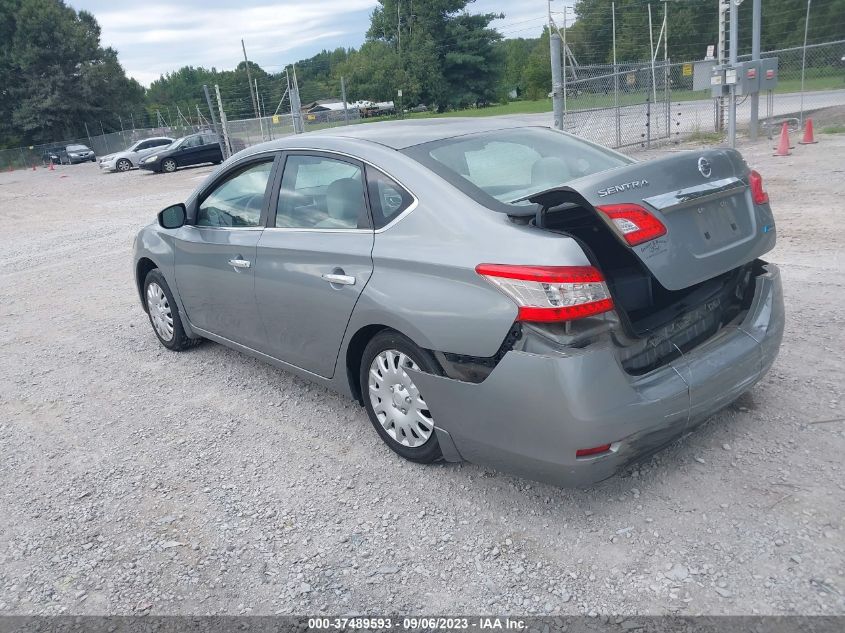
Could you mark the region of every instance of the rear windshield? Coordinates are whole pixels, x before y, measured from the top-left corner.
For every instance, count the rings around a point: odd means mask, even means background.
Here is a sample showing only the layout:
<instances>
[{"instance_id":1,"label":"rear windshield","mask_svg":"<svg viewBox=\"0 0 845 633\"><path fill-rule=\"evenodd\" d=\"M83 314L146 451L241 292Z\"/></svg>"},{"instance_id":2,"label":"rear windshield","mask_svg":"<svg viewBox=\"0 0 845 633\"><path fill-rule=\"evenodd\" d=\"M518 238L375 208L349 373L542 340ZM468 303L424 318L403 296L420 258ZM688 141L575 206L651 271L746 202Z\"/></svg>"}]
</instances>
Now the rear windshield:
<instances>
[{"instance_id":1,"label":"rear windshield","mask_svg":"<svg viewBox=\"0 0 845 633\"><path fill-rule=\"evenodd\" d=\"M542 191L562 185L571 180L626 164L631 160L614 152L579 139L547 128L538 127L501 130L461 136L423 144L409 148L405 152L480 201L489 196L501 204L531 204L521 200Z\"/></svg>"}]
</instances>

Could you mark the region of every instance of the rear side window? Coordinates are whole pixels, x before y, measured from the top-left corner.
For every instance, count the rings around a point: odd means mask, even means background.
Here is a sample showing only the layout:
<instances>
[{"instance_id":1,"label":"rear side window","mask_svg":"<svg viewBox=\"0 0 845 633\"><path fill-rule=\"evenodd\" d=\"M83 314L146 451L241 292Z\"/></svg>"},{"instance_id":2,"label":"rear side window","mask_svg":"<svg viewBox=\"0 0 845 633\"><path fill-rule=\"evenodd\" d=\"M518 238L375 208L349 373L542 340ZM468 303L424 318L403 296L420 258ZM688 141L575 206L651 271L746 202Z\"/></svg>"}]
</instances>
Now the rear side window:
<instances>
[{"instance_id":1,"label":"rear side window","mask_svg":"<svg viewBox=\"0 0 845 633\"><path fill-rule=\"evenodd\" d=\"M334 229L351 229L366 226L368 222L364 196L362 168L352 163L322 156L290 155L286 161L279 196L275 226L283 228Z\"/></svg>"},{"instance_id":2,"label":"rear side window","mask_svg":"<svg viewBox=\"0 0 845 633\"><path fill-rule=\"evenodd\" d=\"M367 184L371 210L372 211L374 228L378 229L384 227L410 207L414 200L411 194L388 176L376 169L368 166L366 170L367 174Z\"/></svg>"}]
</instances>

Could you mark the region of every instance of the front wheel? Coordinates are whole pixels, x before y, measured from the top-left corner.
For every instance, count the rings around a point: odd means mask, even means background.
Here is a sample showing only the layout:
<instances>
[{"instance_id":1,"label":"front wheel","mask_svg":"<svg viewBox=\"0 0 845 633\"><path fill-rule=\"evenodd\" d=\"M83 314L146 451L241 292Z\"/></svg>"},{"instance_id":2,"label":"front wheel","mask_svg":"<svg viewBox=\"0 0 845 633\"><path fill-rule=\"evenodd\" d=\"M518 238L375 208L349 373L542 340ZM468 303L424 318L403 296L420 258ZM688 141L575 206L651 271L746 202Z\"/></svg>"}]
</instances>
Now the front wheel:
<instances>
[{"instance_id":1,"label":"front wheel","mask_svg":"<svg viewBox=\"0 0 845 633\"><path fill-rule=\"evenodd\" d=\"M156 336L163 346L173 351L180 351L195 345L198 341L187 336L183 328L175 300L164 277L158 269L153 269L147 274L144 285L144 299L150 321Z\"/></svg>"},{"instance_id":2,"label":"front wheel","mask_svg":"<svg viewBox=\"0 0 845 633\"><path fill-rule=\"evenodd\" d=\"M116 166L117 170L121 172L125 172L131 170L132 166L131 162L127 158L122 158L117 162Z\"/></svg>"},{"instance_id":3,"label":"front wheel","mask_svg":"<svg viewBox=\"0 0 845 633\"><path fill-rule=\"evenodd\" d=\"M177 168L177 164L175 160L171 158L169 158L162 161L162 171L169 173L175 172Z\"/></svg>"},{"instance_id":4,"label":"front wheel","mask_svg":"<svg viewBox=\"0 0 845 633\"><path fill-rule=\"evenodd\" d=\"M376 335L369 343L364 352L360 369L360 383L365 407L371 422L379 435L389 448L407 460L422 463L429 463L440 459L442 455L436 436L432 414L408 370L414 370L430 373L439 373L438 364L430 353L417 347L411 340L395 331L385 331Z\"/></svg>"}]
</instances>

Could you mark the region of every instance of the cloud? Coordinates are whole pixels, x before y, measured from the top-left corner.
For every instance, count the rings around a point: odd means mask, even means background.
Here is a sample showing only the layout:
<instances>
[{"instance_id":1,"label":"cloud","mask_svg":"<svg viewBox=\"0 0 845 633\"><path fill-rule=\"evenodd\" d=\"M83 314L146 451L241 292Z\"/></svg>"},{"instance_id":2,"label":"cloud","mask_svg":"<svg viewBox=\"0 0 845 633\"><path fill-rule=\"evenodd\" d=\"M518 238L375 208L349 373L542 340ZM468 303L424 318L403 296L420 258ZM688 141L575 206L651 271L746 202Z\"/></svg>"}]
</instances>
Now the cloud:
<instances>
[{"instance_id":1,"label":"cloud","mask_svg":"<svg viewBox=\"0 0 845 633\"><path fill-rule=\"evenodd\" d=\"M375 0L280 0L272 3L267 0L181 0L177 3L158 0L140 3L114 2L110 0L69 0L74 8L87 10L94 14L101 26L103 44L115 48L128 74L147 86L162 74L187 65L229 69L235 67L243 58L240 42L244 38L250 59L270 71L280 70L284 65L313 55L323 49L357 46L363 42L371 12L379 3ZM536 37L542 29L546 6L536 0L479 0L467 6L470 12L506 13L506 17L493 23L508 37Z\"/></svg>"}]
</instances>

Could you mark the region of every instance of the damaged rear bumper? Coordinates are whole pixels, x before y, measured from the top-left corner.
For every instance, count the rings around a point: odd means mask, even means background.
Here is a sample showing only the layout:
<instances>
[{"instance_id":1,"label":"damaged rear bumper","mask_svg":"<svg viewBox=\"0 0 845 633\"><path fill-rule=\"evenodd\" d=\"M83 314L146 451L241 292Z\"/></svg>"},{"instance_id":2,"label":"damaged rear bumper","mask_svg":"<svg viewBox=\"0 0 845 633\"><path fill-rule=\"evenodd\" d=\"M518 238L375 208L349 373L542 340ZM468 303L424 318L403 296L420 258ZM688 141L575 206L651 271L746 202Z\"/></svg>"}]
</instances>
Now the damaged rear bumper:
<instances>
[{"instance_id":1,"label":"damaged rear bumper","mask_svg":"<svg viewBox=\"0 0 845 633\"><path fill-rule=\"evenodd\" d=\"M429 374L418 374L415 378L437 423L438 437L446 459L471 461L528 478L564 486L586 486L611 476L627 464L648 455L720 410L754 385L774 363L783 334L784 312L779 269L766 263L765 272L756 277L753 302L740 323L722 328L715 336L671 363L639 377L624 372L610 344L559 355L538 355L517 351L509 351L482 383L469 383ZM611 444L610 451L587 457L576 457L576 450Z\"/></svg>"}]
</instances>

